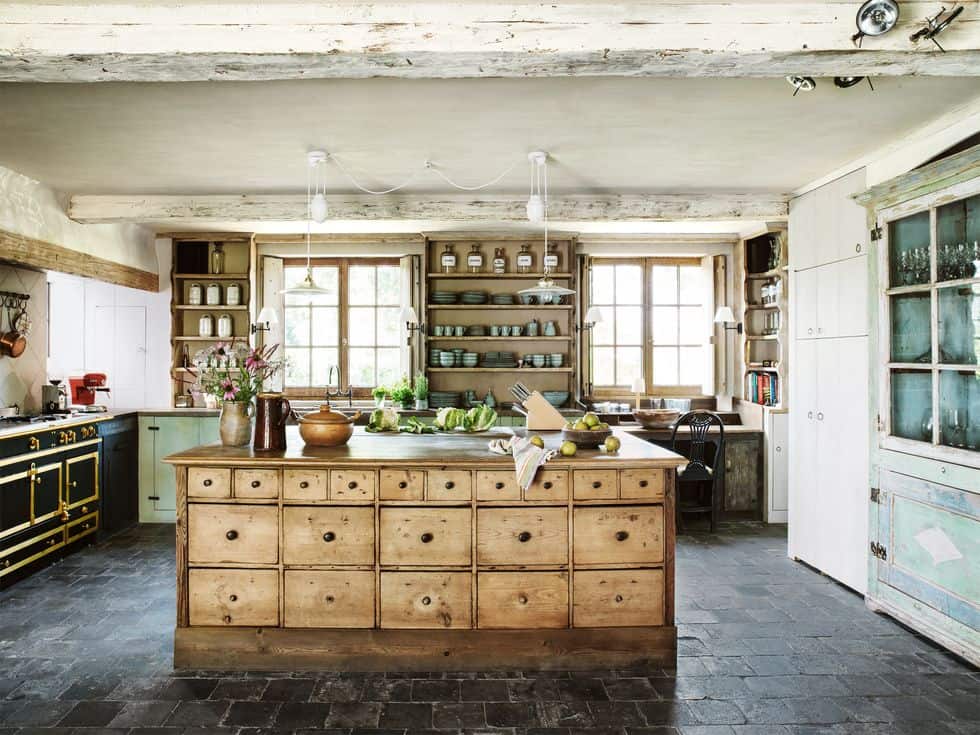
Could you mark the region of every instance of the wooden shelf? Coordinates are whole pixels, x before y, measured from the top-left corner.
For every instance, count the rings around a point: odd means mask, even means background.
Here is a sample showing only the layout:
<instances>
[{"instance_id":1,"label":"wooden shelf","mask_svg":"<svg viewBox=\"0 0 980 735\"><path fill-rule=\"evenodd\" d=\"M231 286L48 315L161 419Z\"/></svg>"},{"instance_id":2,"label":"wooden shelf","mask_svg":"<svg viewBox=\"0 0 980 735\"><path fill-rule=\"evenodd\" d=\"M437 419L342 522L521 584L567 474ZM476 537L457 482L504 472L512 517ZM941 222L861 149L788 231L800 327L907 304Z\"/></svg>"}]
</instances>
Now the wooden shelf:
<instances>
[{"instance_id":1,"label":"wooden shelf","mask_svg":"<svg viewBox=\"0 0 980 735\"><path fill-rule=\"evenodd\" d=\"M175 305L175 310L186 311L215 311L219 310L232 311L248 311L248 305L210 305Z\"/></svg>"},{"instance_id":2,"label":"wooden shelf","mask_svg":"<svg viewBox=\"0 0 980 735\"><path fill-rule=\"evenodd\" d=\"M192 342L201 341L206 342L210 341L219 342L243 342L247 343L249 338L247 336L237 335L238 336L224 337L220 337L214 336L210 337L192 336L177 336L173 337L173 341L178 342Z\"/></svg>"},{"instance_id":3,"label":"wooden shelf","mask_svg":"<svg viewBox=\"0 0 980 735\"><path fill-rule=\"evenodd\" d=\"M746 273L746 280L759 280L770 279L776 277L782 278L783 267L778 267L774 269L759 273Z\"/></svg>"},{"instance_id":4,"label":"wooden shelf","mask_svg":"<svg viewBox=\"0 0 980 735\"><path fill-rule=\"evenodd\" d=\"M537 310L570 310L574 308L573 305L532 305L518 304L508 305L486 304L450 304L444 305L432 304L428 304L427 308L431 310L518 310L526 309Z\"/></svg>"},{"instance_id":5,"label":"wooden shelf","mask_svg":"<svg viewBox=\"0 0 980 735\"><path fill-rule=\"evenodd\" d=\"M173 276L176 279L198 279L203 281L208 280L249 280L249 273L233 273L211 274L198 274L178 273Z\"/></svg>"},{"instance_id":6,"label":"wooden shelf","mask_svg":"<svg viewBox=\"0 0 980 735\"><path fill-rule=\"evenodd\" d=\"M777 367L746 367L746 372L760 372L779 373L780 369Z\"/></svg>"},{"instance_id":7,"label":"wooden shelf","mask_svg":"<svg viewBox=\"0 0 980 735\"><path fill-rule=\"evenodd\" d=\"M426 336L427 341L446 341L450 340L455 341L572 341L572 336L543 336L531 337L526 335L516 336L491 336Z\"/></svg>"},{"instance_id":8,"label":"wooden shelf","mask_svg":"<svg viewBox=\"0 0 980 735\"><path fill-rule=\"evenodd\" d=\"M506 273L502 274L490 273L464 273L428 273L426 278L433 279L470 279L474 280L491 279L532 280L539 280L544 276L540 273ZM551 272L550 277L554 279L570 279L573 277L571 273L563 272Z\"/></svg>"},{"instance_id":9,"label":"wooden shelf","mask_svg":"<svg viewBox=\"0 0 980 735\"><path fill-rule=\"evenodd\" d=\"M571 373L574 369L570 367L558 367L560 368L548 367L537 368L531 367L495 368L476 367L472 368L461 367L456 368L431 367L427 369L431 372L449 373L453 372L460 373L486 373L495 372L546 373Z\"/></svg>"}]
</instances>

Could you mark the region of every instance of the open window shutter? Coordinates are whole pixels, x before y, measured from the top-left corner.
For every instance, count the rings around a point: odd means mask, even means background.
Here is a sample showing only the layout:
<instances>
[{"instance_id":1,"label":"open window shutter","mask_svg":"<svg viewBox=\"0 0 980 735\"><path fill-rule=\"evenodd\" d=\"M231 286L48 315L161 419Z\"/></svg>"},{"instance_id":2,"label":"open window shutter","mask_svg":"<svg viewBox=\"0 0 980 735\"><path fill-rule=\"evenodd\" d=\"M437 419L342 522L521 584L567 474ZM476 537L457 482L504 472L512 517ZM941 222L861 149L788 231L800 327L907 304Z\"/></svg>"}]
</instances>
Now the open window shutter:
<instances>
[{"instance_id":1,"label":"open window shutter","mask_svg":"<svg viewBox=\"0 0 980 735\"><path fill-rule=\"evenodd\" d=\"M414 307L420 321L424 323L426 315L422 291L421 258L417 255L408 255L400 257L402 306L410 306ZM406 325L401 323L401 332L403 339L401 353L401 372L413 378L415 374L423 369L421 357L423 347L422 338L419 332L413 333L410 346L406 344L408 337Z\"/></svg>"},{"instance_id":2,"label":"open window shutter","mask_svg":"<svg viewBox=\"0 0 980 735\"><path fill-rule=\"evenodd\" d=\"M276 344L280 345L276 356L282 359L285 355L285 341L284 332L285 326L284 299L280 292L284 286L283 259L276 257L265 256L261 260L262 278L262 286L261 303L258 308L272 307L279 316L278 324L273 324L268 332L257 332L256 337L256 343L272 345ZM283 390L284 371L279 371L270 381L266 388L275 391ZM257 318L257 311L253 318Z\"/></svg>"},{"instance_id":3,"label":"open window shutter","mask_svg":"<svg viewBox=\"0 0 980 735\"><path fill-rule=\"evenodd\" d=\"M713 321L715 310L715 256L706 256L701 259L701 278L700 289L704 297L702 324L703 324L703 347L702 391L703 395L714 395L716 387L716 360L715 356L716 330Z\"/></svg>"}]
</instances>

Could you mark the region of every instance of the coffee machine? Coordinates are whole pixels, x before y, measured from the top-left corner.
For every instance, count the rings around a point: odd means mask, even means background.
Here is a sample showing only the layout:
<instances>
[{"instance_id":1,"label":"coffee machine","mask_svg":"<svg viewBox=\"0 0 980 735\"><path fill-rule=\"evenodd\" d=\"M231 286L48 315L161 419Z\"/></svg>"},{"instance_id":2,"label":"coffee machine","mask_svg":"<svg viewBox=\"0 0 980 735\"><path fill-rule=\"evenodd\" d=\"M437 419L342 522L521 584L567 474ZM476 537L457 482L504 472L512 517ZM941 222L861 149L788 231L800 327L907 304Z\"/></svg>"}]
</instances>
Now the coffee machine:
<instances>
[{"instance_id":1,"label":"coffee machine","mask_svg":"<svg viewBox=\"0 0 980 735\"><path fill-rule=\"evenodd\" d=\"M56 414L68 412L68 398L67 391L61 380L55 379L51 379L48 384L42 386L42 400L41 405L43 414Z\"/></svg>"},{"instance_id":2,"label":"coffee machine","mask_svg":"<svg viewBox=\"0 0 980 735\"><path fill-rule=\"evenodd\" d=\"M69 378L71 393L72 408L84 412L92 413L108 411L107 406L95 403L96 393L109 393L110 389L107 384L107 375L102 373L85 373L85 375Z\"/></svg>"}]
</instances>

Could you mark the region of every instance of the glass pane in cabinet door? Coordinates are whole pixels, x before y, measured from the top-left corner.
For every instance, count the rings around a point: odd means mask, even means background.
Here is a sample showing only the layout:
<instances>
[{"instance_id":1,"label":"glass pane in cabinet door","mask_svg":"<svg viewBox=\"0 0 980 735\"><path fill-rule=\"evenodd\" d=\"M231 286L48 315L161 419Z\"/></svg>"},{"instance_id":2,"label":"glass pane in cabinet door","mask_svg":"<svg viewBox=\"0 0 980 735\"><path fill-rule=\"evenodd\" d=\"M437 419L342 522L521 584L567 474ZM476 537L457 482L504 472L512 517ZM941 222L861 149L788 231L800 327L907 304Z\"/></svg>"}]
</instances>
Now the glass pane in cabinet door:
<instances>
[{"instance_id":1,"label":"glass pane in cabinet door","mask_svg":"<svg viewBox=\"0 0 980 735\"><path fill-rule=\"evenodd\" d=\"M930 229L929 212L925 211L889 223L889 286L894 287L929 283L930 279Z\"/></svg>"},{"instance_id":2,"label":"glass pane in cabinet door","mask_svg":"<svg viewBox=\"0 0 980 735\"><path fill-rule=\"evenodd\" d=\"M940 443L947 446L969 449L975 451L980 450L980 371L950 371L940 371L939 398L940 424Z\"/></svg>"},{"instance_id":3,"label":"glass pane in cabinet door","mask_svg":"<svg viewBox=\"0 0 980 735\"><path fill-rule=\"evenodd\" d=\"M945 364L960 364L973 365L980 364L980 283L938 289L939 317L939 361Z\"/></svg>"},{"instance_id":4,"label":"glass pane in cabinet door","mask_svg":"<svg viewBox=\"0 0 980 735\"><path fill-rule=\"evenodd\" d=\"M931 362L931 298L929 293L913 293L890 297L891 331L891 362L926 363Z\"/></svg>"},{"instance_id":5,"label":"glass pane in cabinet door","mask_svg":"<svg viewBox=\"0 0 980 735\"><path fill-rule=\"evenodd\" d=\"M945 205L937 209L937 274L940 281L980 277L980 194L975 196Z\"/></svg>"},{"instance_id":6,"label":"glass pane in cabinet door","mask_svg":"<svg viewBox=\"0 0 980 735\"><path fill-rule=\"evenodd\" d=\"M932 402L932 372L918 371L894 370L891 374L891 434L903 438L931 442L933 429Z\"/></svg>"}]
</instances>

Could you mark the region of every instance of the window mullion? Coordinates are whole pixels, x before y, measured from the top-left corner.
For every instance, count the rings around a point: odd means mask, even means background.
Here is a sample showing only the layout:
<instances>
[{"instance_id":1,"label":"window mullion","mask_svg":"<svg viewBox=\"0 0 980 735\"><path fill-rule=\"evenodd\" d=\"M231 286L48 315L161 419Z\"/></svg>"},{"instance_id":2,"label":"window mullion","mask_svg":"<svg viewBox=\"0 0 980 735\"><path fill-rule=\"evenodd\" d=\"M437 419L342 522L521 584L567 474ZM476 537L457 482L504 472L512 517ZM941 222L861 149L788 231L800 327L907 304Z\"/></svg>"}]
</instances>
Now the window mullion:
<instances>
[{"instance_id":1,"label":"window mullion","mask_svg":"<svg viewBox=\"0 0 980 735\"><path fill-rule=\"evenodd\" d=\"M647 393L653 393L653 369L652 300L653 267L654 259L644 259L642 269L641 320L643 340L643 348L641 352L641 367L643 374L643 378Z\"/></svg>"}]
</instances>

